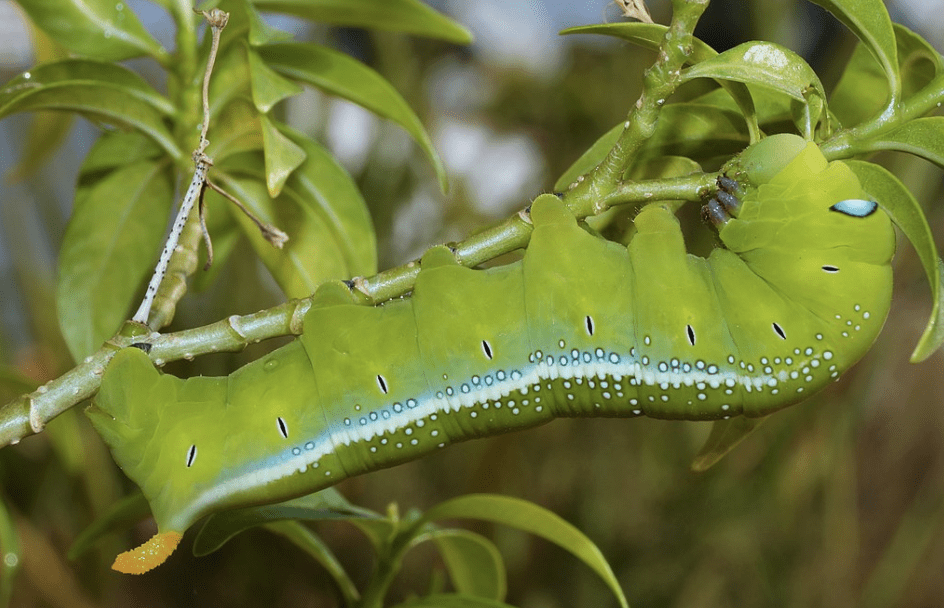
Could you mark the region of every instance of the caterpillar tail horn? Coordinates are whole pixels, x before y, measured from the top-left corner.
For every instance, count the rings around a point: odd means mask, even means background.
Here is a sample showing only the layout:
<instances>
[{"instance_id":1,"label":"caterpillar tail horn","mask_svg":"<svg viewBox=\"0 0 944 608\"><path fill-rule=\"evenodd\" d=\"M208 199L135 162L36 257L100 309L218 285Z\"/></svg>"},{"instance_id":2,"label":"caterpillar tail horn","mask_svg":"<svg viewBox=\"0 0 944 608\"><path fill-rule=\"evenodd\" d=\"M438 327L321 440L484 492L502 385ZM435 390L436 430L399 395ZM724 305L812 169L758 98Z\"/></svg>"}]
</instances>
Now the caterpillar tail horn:
<instances>
[{"instance_id":1,"label":"caterpillar tail horn","mask_svg":"<svg viewBox=\"0 0 944 608\"><path fill-rule=\"evenodd\" d=\"M162 564L174 551L182 539L182 534L175 531L170 531L157 534L139 547L122 553L117 556L112 566L114 570L127 574L143 574Z\"/></svg>"}]
</instances>

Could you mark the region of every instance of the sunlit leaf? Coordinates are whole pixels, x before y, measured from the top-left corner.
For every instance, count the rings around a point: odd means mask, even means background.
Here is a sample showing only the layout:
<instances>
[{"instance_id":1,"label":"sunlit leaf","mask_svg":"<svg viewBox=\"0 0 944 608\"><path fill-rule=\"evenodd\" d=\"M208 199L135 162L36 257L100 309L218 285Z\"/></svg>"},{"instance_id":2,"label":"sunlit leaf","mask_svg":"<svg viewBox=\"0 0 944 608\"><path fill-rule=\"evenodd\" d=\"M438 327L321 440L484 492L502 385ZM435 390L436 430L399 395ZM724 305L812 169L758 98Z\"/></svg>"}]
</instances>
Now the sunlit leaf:
<instances>
[{"instance_id":1,"label":"sunlit leaf","mask_svg":"<svg viewBox=\"0 0 944 608\"><path fill-rule=\"evenodd\" d=\"M256 108L263 113L267 113L275 104L284 99L302 92L302 87L274 72L258 55L253 49L247 48L252 96Z\"/></svg>"},{"instance_id":2,"label":"sunlit leaf","mask_svg":"<svg viewBox=\"0 0 944 608\"><path fill-rule=\"evenodd\" d=\"M101 83L86 83L58 82L50 85L28 86L23 87L9 83L0 92L0 118L19 112L50 110L70 111L79 113L94 121L98 121L140 131L153 138L175 159L180 158L182 153L163 122L160 112L129 89Z\"/></svg>"},{"instance_id":3,"label":"sunlit leaf","mask_svg":"<svg viewBox=\"0 0 944 608\"><path fill-rule=\"evenodd\" d=\"M823 86L815 72L800 56L785 47L770 42L749 42L737 46L714 57L704 60L682 71L682 81L688 81L698 78L709 78L734 81L770 87L800 101L805 101L811 87L825 100L825 92Z\"/></svg>"},{"instance_id":4,"label":"sunlit leaf","mask_svg":"<svg viewBox=\"0 0 944 608\"><path fill-rule=\"evenodd\" d=\"M132 10L121 0L18 0L18 4L23 8L34 22L57 43L79 54L104 60L117 61L145 55L149 55L163 62L167 60L167 53L142 25Z\"/></svg>"},{"instance_id":5,"label":"sunlit leaf","mask_svg":"<svg viewBox=\"0 0 944 608\"><path fill-rule=\"evenodd\" d=\"M403 98L389 82L372 69L343 53L316 44L286 43L262 46L257 49L260 56L275 71L297 81L309 84L326 92L346 99L398 124L405 129L424 151L435 169L442 191L447 188L447 180L444 168L428 134L419 119Z\"/></svg>"}]
</instances>

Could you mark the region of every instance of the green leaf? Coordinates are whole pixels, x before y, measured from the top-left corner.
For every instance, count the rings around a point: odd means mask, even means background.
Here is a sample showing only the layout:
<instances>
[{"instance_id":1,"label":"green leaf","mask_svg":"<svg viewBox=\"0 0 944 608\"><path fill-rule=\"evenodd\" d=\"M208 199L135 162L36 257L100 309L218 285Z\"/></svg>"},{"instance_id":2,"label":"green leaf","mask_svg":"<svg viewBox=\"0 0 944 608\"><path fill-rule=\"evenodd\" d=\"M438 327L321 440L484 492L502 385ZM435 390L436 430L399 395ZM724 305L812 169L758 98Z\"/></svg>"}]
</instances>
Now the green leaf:
<instances>
[{"instance_id":1,"label":"green leaf","mask_svg":"<svg viewBox=\"0 0 944 608\"><path fill-rule=\"evenodd\" d=\"M430 540L435 543L449 572L454 587L461 594L496 600L504 599L507 588L506 574L502 557L493 543L479 534L459 529L431 530L413 539L413 546Z\"/></svg>"},{"instance_id":2,"label":"green leaf","mask_svg":"<svg viewBox=\"0 0 944 608\"><path fill-rule=\"evenodd\" d=\"M928 358L944 344L944 292L941 287L944 282L944 262L938 257L936 245L925 215L919 204L907 188L892 174L882 167L868 162L847 160L846 162L858 177L865 191L875 198L909 240L916 251L928 277L933 301L933 310L927 326L923 335L911 356L911 362L919 362Z\"/></svg>"},{"instance_id":3,"label":"green leaf","mask_svg":"<svg viewBox=\"0 0 944 608\"><path fill-rule=\"evenodd\" d=\"M75 53L108 61L118 61L149 54L164 64L168 59L167 51L147 32L131 9L121 0L17 0L19 4L34 22L55 41Z\"/></svg>"},{"instance_id":4,"label":"green leaf","mask_svg":"<svg viewBox=\"0 0 944 608\"><path fill-rule=\"evenodd\" d=\"M471 518L484 520L511 526L542 537L562 547L583 561L603 579L617 598L622 607L628 608L628 603L612 570L597 547L579 530L553 513L530 502L504 496L483 494L470 494L438 504L422 515L421 522L430 522L444 519Z\"/></svg>"},{"instance_id":5,"label":"green leaf","mask_svg":"<svg viewBox=\"0 0 944 608\"><path fill-rule=\"evenodd\" d=\"M217 164L223 164L228 157L246 152L263 150L263 140L262 127L258 111L245 99L236 99L223 110L211 127L212 138L206 152Z\"/></svg>"},{"instance_id":6,"label":"green leaf","mask_svg":"<svg viewBox=\"0 0 944 608\"><path fill-rule=\"evenodd\" d=\"M882 0L810 0L831 13L851 30L876 58L881 65L895 102L900 99L901 85L895 35L889 15Z\"/></svg>"},{"instance_id":7,"label":"green leaf","mask_svg":"<svg viewBox=\"0 0 944 608\"><path fill-rule=\"evenodd\" d=\"M14 520L4 505L4 501L0 499L0 608L9 606L17 573L22 559L18 536Z\"/></svg>"},{"instance_id":8,"label":"green leaf","mask_svg":"<svg viewBox=\"0 0 944 608\"><path fill-rule=\"evenodd\" d=\"M459 24L417 0L254 0L259 10L291 14L310 20L345 26L396 31L440 39L458 44L469 44L472 40L472 34Z\"/></svg>"},{"instance_id":9,"label":"green leaf","mask_svg":"<svg viewBox=\"0 0 944 608\"><path fill-rule=\"evenodd\" d=\"M108 132L101 136L86 156L82 164L82 173L83 177L119 168L135 162L158 158L164 153L154 140L139 132Z\"/></svg>"},{"instance_id":10,"label":"green leaf","mask_svg":"<svg viewBox=\"0 0 944 608\"><path fill-rule=\"evenodd\" d=\"M302 87L278 74L268 67L254 50L247 48L248 61L253 103L260 112L267 113L276 104L285 98L299 94L303 91Z\"/></svg>"},{"instance_id":11,"label":"green leaf","mask_svg":"<svg viewBox=\"0 0 944 608\"><path fill-rule=\"evenodd\" d=\"M665 25L635 22L620 22L616 23L599 24L573 27L562 30L559 35L588 34L606 35L619 38L638 45L649 50L658 50L665 34L669 30ZM719 54L706 43L697 38L693 37L692 52L687 60L687 64L694 64L711 58Z\"/></svg>"},{"instance_id":12,"label":"green leaf","mask_svg":"<svg viewBox=\"0 0 944 608\"><path fill-rule=\"evenodd\" d=\"M151 513L149 504L141 491L137 490L114 503L91 524L81 532L70 547L67 555L70 560L75 560L89 551L105 536L109 533L120 530L125 530L146 517Z\"/></svg>"},{"instance_id":13,"label":"green leaf","mask_svg":"<svg viewBox=\"0 0 944 608\"><path fill-rule=\"evenodd\" d=\"M884 133L873 139L862 142L863 149L870 151L893 150L911 153L944 168L944 117L936 116L915 119L888 133Z\"/></svg>"},{"instance_id":14,"label":"green leaf","mask_svg":"<svg viewBox=\"0 0 944 608\"><path fill-rule=\"evenodd\" d=\"M291 520L264 524L265 528L284 537L314 558L331 575L338 587L347 605L354 605L360 597L359 592L333 553L317 534L297 521Z\"/></svg>"},{"instance_id":15,"label":"green leaf","mask_svg":"<svg viewBox=\"0 0 944 608\"><path fill-rule=\"evenodd\" d=\"M76 195L74 211L65 234L60 252L57 291L57 307L61 328L73 358L77 361L92 353L121 326L140 284L152 268L160 247L173 197L174 186L166 163L146 160L119 168L93 183L79 188Z\"/></svg>"},{"instance_id":16,"label":"green leaf","mask_svg":"<svg viewBox=\"0 0 944 608\"><path fill-rule=\"evenodd\" d=\"M288 297L303 297L312 293L317 285L326 280L371 273L376 266L373 231L362 200L348 177L332 158L312 141L299 137L296 141L309 156L288 181L279 198L273 201L262 186L264 176L261 155L250 153L235 155L217 165L216 179L262 219L279 227L289 234L290 239L282 250L276 250L263 240L254 224L240 215L238 218L254 249ZM215 193L208 193L213 205L224 204ZM364 252L370 252L370 260Z\"/></svg>"},{"instance_id":17,"label":"green leaf","mask_svg":"<svg viewBox=\"0 0 944 608\"><path fill-rule=\"evenodd\" d=\"M200 529L194 541L193 552L194 556L204 556L217 550L237 534L247 529L265 524L287 520L321 521L326 520L339 520L346 521L363 518L380 518L376 513L351 504L332 487L315 493L282 503L230 510L210 515Z\"/></svg>"},{"instance_id":18,"label":"green leaf","mask_svg":"<svg viewBox=\"0 0 944 608\"><path fill-rule=\"evenodd\" d=\"M691 464L691 470L702 473L715 464L741 442L761 424L767 418L747 418L743 416L739 416L726 420L717 420L713 422L709 437Z\"/></svg>"},{"instance_id":19,"label":"green leaf","mask_svg":"<svg viewBox=\"0 0 944 608\"><path fill-rule=\"evenodd\" d=\"M440 594L434 594L423 597L413 598L396 606L396 608L513 608L512 606L503 602L479 597L460 594L451 594L444 593Z\"/></svg>"},{"instance_id":20,"label":"green leaf","mask_svg":"<svg viewBox=\"0 0 944 608\"><path fill-rule=\"evenodd\" d=\"M706 159L728 156L741 150L750 143L743 119L737 110L701 103L687 102L665 106L654 133L641 152L637 162L671 154L697 159ZM554 191L564 191L576 180L599 164L616 142L625 127L622 121L603 135L568 168L554 184Z\"/></svg>"},{"instance_id":21,"label":"green leaf","mask_svg":"<svg viewBox=\"0 0 944 608\"><path fill-rule=\"evenodd\" d=\"M559 33L563 35L578 34L597 34L617 37L651 50L658 50L668 27L658 24L631 22L614 23L567 28ZM718 82L745 117L748 127L752 134L751 141L759 140L759 129L751 92L745 84L719 78ZM717 52L707 44L697 38L693 38L692 51L685 65L696 64L717 56Z\"/></svg>"},{"instance_id":22,"label":"green leaf","mask_svg":"<svg viewBox=\"0 0 944 608\"><path fill-rule=\"evenodd\" d=\"M329 152L311 138L283 124L278 124L281 131L306 153L306 161L290 177L288 186L299 200L315 208L340 234L344 235L342 254L352 276L368 276L377 273L377 260L376 235L369 210L354 180Z\"/></svg>"},{"instance_id":23,"label":"green leaf","mask_svg":"<svg viewBox=\"0 0 944 608\"><path fill-rule=\"evenodd\" d=\"M680 103L664 106L655 131L640 155L640 159L669 155L682 156L698 160L704 160L728 157L746 147L750 142L743 117L737 112L724 110L717 107L693 103Z\"/></svg>"},{"instance_id":24,"label":"green leaf","mask_svg":"<svg viewBox=\"0 0 944 608\"><path fill-rule=\"evenodd\" d=\"M45 110L56 110L77 112L94 121L99 121L143 132L154 139L175 159L182 158L182 153L164 124L161 114L152 104L152 100L144 101L140 91L122 85L116 86L102 82L62 81L34 84L21 81L25 80L25 73L0 89L0 119L14 113Z\"/></svg>"},{"instance_id":25,"label":"green leaf","mask_svg":"<svg viewBox=\"0 0 944 608\"><path fill-rule=\"evenodd\" d=\"M830 108L845 126L850 127L877 116L888 103L890 93L888 80L882 67L865 45L860 43L856 46L830 99ZM944 72L944 63L938 53L926 41L903 26L894 24L897 43L897 54L900 65L903 98L907 99L928 84L936 76Z\"/></svg>"},{"instance_id":26,"label":"green leaf","mask_svg":"<svg viewBox=\"0 0 944 608\"><path fill-rule=\"evenodd\" d=\"M811 86L822 99L826 98L823 86L815 72L800 56L785 47L770 42L747 42L685 69L682 73L682 81L687 82L697 78L711 78L719 80L731 80L748 84L762 85L779 91L801 102L806 102Z\"/></svg>"},{"instance_id":27,"label":"green leaf","mask_svg":"<svg viewBox=\"0 0 944 608\"><path fill-rule=\"evenodd\" d=\"M154 89L138 74L118 64L87 59L65 59L40 65L11 79L0 90L0 105L4 105L16 97L34 90L56 85L60 86L85 84L109 86L120 90L147 103L164 115L172 115L175 111L175 107L169 100Z\"/></svg>"},{"instance_id":28,"label":"green leaf","mask_svg":"<svg viewBox=\"0 0 944 608\"><path fill-rule=\"evenodd\" d=\"M304 162L306 157L304 150L294 143L279 131L265 115L260 115L265 163L266 182L269 195L274 198L278 196L292 172Z\"/></svg>"},{"instance_id":29,"label":"green leaf","mask_svg":"<svg viewBox=\"0 0 944 608\"><path fill-rule=\"evenodd\" d=\"M288 77L314 86L325 92L344 98L396 123L405 129L424 151L435 169L442 191L447 189L447 179L442 162L420 120L402 97L389 82L372 69L343 53L316 44L287 43L262 46L257 49L261 58L274 70Z\"/></svg>"}]
</instances>

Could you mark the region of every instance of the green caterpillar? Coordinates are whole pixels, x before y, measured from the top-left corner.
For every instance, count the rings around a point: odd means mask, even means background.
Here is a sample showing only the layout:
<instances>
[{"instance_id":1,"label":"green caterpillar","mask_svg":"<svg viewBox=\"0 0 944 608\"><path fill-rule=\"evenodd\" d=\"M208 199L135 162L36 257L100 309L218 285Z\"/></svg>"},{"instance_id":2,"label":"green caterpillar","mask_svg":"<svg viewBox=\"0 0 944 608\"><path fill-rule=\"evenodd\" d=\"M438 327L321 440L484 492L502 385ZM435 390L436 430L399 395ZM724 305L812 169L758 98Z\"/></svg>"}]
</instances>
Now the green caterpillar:
<instances>
[{"instance_id":1,"label":"green caterpillar","mask_svg":"<svg viewBox=\"0 0 944 608\"><path fill-rule=\"evenodd\" d=\"M310 493L355 475L411 460L454 442L540 425L556 417L597 416L714 420L760 417L803 399L828 384L863 355L879 333L890 306L895 239L890 220L864 192L852 171L842 162L828 163L816 146L790 134L763 139L732 164L718 194L705 208L725 244L706 259L687 254L676 217L661 205L646 206L635 219L637 233L628 248L584 231L555 196L539 196L529 210L535 229L522 261L485 271L460 267L446 248L436 247L424 254L412 297L375 307L353 305L348 288L338 281L318 288L299 339L225 377L180 379L157 372L144 352L132 347L115 354L89 415L121 467L143 489L160 531L150 542L117 558L117 570L139 574L164 561L189 526L209 513L238 506L274 502Z\"/></svg>"}]
</instances>

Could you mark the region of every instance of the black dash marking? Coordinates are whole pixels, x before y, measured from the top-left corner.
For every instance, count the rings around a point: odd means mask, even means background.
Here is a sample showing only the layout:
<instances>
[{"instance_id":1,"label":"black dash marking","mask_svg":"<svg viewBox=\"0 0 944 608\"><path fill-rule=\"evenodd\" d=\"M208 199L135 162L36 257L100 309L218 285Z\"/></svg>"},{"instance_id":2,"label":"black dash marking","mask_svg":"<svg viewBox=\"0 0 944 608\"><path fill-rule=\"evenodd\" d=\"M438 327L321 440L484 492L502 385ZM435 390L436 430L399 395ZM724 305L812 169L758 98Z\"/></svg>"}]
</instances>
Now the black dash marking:
<instances>
[{"instance_id":1,"label":"black dash marking","mask_svg":"<svg viewBox=\"0 0 944 608\"><path fill-rule=\"evenodd\" d=\"M482 340L482 346L484 353L489 360L493 359L493 354L491 348L489 344L486 340Z\"/></svg>"},{"instance_id":2,"label":"black dash marking","mask_svg":"<svg viewBox=\"0 0 944 608\"><path fill-rule=\"evenodd\" d=\"M773 323L772 325L773 329L781 339L786 340L786 336L784 331L781 326L777 323Z\"/></svg>"},{"instance_id":3,"label":"black dash marking","mask_svg":"<svg viewBox=\"0 0 944 608\"><path fill-rule=\"evenodd\" d=\"M131 343L130 347L141 349L145 354L149 354L152 348L152 344L144 342Z\"/></svg>"},{"instance_id":4,"label":"black dash marking","mask_svg":"<svg viewBox=\"0 0 944 608\"><path fill-rule=\"evenodd\" d=\"M382 376L378 374L376 378L377 378L377 382L379 386L379 387L384 394L388 394L388 388L385 380Z\"/></svg>"},{"instance_id":5,"label":"black dash marking","mask_svg":"<svg viewBox=\"0 0 944 608\"><path fill-rule=\"evenodd\" d=\"M692 346L694 346L696 342L696 338L694 330L691 325L687 325L687 336L689 341Z\"/></svg>"},{"instance_id":6,"label":"black dash marking","mask_svg":"<svg viewBox=\"0 0 944 608\"><path fill-rule=\"evenodd\" d=\"M830 265L824 265L821 269L828 273L838 273L840 269L838 267Z\"/></svg>"},{"instance_id":7,"label":"black dash marking","mask_svg":"<svg viewBox=\"0 0 944 608\"><path fill-rule=\"evenodd\" d=\"M586 327L588 335L593 336L594 334L594 325L593 320L591 316L588 315L585 317Z\"/></svg>"},{"instance_id":8,"label":"black dash marking","mask_svg":"<svg viewBox=\"0 0 944 608\"><path fill-rule=\"evenodd\" d=\"M188 468L192 466L195 460L197 453L197 448L195 444L188 449L187 463L186 465Z\"/></svg>"},{"instance_id":9,"label":"black dash marking","mask_svg":"<svg viewBox=\"0 0 944 608\"><path fill-rule=\"evenodd\" d=\"M288 438L288 430L287 425L285 421L282 417L277 417L277 423L280 433L284 438Z\"/></svg>"}]
</instances>

